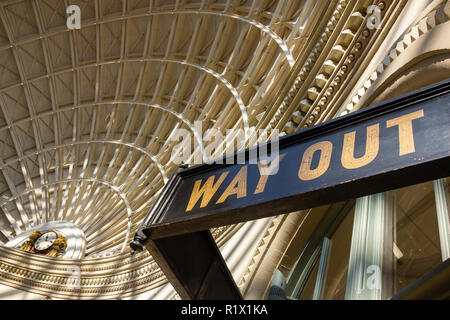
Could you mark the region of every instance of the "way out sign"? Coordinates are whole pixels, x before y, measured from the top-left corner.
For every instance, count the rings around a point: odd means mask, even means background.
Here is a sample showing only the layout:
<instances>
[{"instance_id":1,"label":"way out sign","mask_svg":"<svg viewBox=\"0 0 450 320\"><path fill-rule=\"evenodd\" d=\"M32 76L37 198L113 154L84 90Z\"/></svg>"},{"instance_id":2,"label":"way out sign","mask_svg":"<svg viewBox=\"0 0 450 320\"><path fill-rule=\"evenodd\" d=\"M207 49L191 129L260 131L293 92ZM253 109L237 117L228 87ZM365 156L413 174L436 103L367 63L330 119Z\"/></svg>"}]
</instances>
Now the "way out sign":
<instances>
[{"instance_id":1,"label":"way out sign","mask_svg":"<svg viewBox=\"0 0 450 320\"><path fill-rule=\"evenodd\" d=\"M203 232L211 228L286 213L359 197L443 177L450 176L450 80L438 84L325 123L279 139L278 155L271 158L271 162L250 158L250 150L245 150L246 162L234 165L226 164L203 165L178 171L170 180L138 231L136 239L147 244L147 248L155 255L158 263L165 264L169 273L173 272L175 263L187 263L170 259L186 245L185 240L170 244L171 250L163 246L172 239L202 235L209 239ZM185 297L200 297L191 293L200 291L198 287ZM208 269L202 276L206 282ZM178 283L177 289L188 286ZM269 175L272 167L277 173ZM193 248L193 254L202 255ZM223 263L220 256L216 262ZM199 296L203 298L212 297L207 295Z\"/></svg>"}]
</instances>

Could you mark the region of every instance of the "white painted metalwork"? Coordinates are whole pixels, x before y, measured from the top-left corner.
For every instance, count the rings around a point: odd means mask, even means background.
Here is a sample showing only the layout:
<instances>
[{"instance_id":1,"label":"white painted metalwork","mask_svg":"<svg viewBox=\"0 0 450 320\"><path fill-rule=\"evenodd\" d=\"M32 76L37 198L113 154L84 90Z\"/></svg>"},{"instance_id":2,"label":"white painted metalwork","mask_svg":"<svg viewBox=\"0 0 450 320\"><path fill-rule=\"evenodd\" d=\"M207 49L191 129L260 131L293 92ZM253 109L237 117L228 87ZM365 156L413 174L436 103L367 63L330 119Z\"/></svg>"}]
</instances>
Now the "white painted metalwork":
<instances>
[{"instance_id":1,"label":"white painted metalwork","mask_svg":"<svg viewBox=\"0 0 450 320\"><path fill-rule=\"evenodd\" d=\"M385 267L392 264L393 240L393 234L392 230L395 217L395 200L390 193L381 193L357 199L355 207L355 211L348 271L345 299L352 300L379 300L386 297L384 292L389 295L389 288L383 285L383 272L389 275L389 271Z\"/></svg>"},{"instance_id":2,"label":"white painted metalwork","mask_svg":"<svg viewBox=\"0 0 450 320\"><path fill-rule=\"evenodd\" d=\"M434 191L436 203L436 208L438 225L439 231L440 241L442 256L442 262L450 258L450 203L448 187L445 179L440 179L433 182L434 186Z\"/></svg>"}]
</instances>

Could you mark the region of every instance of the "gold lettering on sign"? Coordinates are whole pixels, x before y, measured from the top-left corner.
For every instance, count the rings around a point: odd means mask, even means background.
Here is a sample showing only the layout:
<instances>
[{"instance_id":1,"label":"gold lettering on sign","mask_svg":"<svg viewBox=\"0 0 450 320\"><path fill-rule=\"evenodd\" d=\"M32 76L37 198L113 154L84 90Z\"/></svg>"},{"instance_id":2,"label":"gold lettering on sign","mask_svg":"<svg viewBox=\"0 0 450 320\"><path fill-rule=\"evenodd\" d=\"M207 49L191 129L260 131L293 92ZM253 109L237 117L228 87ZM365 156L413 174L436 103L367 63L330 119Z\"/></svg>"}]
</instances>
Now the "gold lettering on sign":
<instances>
[{"instance_id":1,"label":"gold lettering on sign","mask_svg":"<svg viewBox=\"0 0 450 320\"><path fill-rule=\"evenodd\" d=\"M362 167L372 162L376 157L379 151L379 124L375 124L367 128L366 150L364 156L357 158L354 157L356 135L356 131L351 132L344 135L343 150L341 160L343 167L347 169L354 169Z\"/></svg>"},{"instance_id":2,"label":"gold lettering on sign","mask_svg":"<svg viewBox=\"0 0 450 320\"><path fill-rule=\"evenodd\" d=\"M258 167L260 175L260 177L254 192L254 194L258 194L264 192L265 188L269 175L272 175L276 168L277 170L279 165L280 161L286 156L286 152L285 154L279 155L273 160L271 161L270 165L267 165L267 160L263 160L258 162Z\"/></svg>"},{"instance_id":3,"label":"gold lettering on sign","mask_svg":"<svg viewBox=\"0 0 450 320\"><path fill-rule=\"evenodd\" d=\"M298 173L298 177L302 180L307 181L315 179L321 176L327 171L330 164L333 145L330 141L323 141L318 143L314 144L305 150ZM320 158L318 166L316 169L311 169L311 167L313 156L316 151L320 151Z\"/></svg>"},{"instance_id":4,"label":"gold lettering on sign","mask_svg":"<svg viewBox=\"0 0 450 320\"><path fill-rule=\"evenodd\" d=\"M226 177L230 171L227 171L222 173L216 183L214 183L215 176L210 176L201 188L200 187L202 179L195 181L193 189L185 212L191 211L196 204L200 198L202 198L200 208L207 206L211 199Z\"/></svg>"},{"instance_id":5,"label":"gold lettering on sign","mask_svg":"<svg viewBox=\"0 0 450 320\"><path fill-rule=\"evenodd\" d=\"M222 203L231 195L236 194L238 199L244 197L246 197L247 183L247 166L243 166L236 175L228 186L227 188L216 203L218 203L216 204Z\"/></svg>"},{"instance_id":6,"label":"gold lettering on sign","mask_svg":"<svg viewBox=\"0 0 450 320\"><path fill-rule=\"evenodd\" d=\"M413 130L412 121L420 118L424 117L424 113L423 109L415 112L398 117L387 121L387 129L394 126L398 126L399 134L399 154L400 156L415 152L415 147Z\"/></svg>"}]
</instances>

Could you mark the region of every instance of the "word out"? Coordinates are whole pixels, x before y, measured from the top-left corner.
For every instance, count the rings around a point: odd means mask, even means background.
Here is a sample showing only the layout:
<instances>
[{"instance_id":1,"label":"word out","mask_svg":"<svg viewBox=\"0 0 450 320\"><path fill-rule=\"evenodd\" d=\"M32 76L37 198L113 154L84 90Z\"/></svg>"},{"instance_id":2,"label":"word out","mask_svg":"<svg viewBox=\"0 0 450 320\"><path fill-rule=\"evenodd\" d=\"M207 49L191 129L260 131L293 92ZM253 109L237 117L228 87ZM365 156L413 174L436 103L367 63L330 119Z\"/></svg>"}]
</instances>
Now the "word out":
<instances>
[{"instance_id":1,"label":"word out","mask_svg":"<svg viewBox=\"0 0 450 320\"><path fill-rule=\"evenodd\" d=\"M248 164L241 167L215 202L216 205L224 202L231 196L235 196L239 199L244 198L249 194L257 195L264 192L269 181L269 175L273 176L276 168L283 164L283 160L289 156L289 151L276 156L269 164L266 160L258 162L259 176L254 190L249 190L248 175ZM340 167L335 170L353 170L367 166L375 160L380 152L380 122L366 127L366 142L364 155L355 158L355 152L356 130L344 134L340 159ZM335 149L332 141L324 140L315 143L307 147L300 158L301 160L296 173L299 181L310 181L318 179L329 170L333 153ZM386 128L398 128L398 153L400 157L415 152L415 145L413 127L413 122L425 116L423 109L387 120L384 124ZM199 179L194 182L190 196L185 211L189 213L200 201L200 208L207 207L231 171L226 169L219 175L211 175L205 179ZM313 162L313 158L319 159ZM252 176L252 180L256 179Z\"/></svg>"},{"instance_id":2,"label":"word out","mask_svg":"<svg viewBox=\"0 0 450 320\"><path fill-rule=\"evenodd\" d=\"M79 6L77 5L71 5L67 7L66 12L69 15L66 21L66 25L69 30L81 29L81 10Z\"/></svg>"}]
</instances>

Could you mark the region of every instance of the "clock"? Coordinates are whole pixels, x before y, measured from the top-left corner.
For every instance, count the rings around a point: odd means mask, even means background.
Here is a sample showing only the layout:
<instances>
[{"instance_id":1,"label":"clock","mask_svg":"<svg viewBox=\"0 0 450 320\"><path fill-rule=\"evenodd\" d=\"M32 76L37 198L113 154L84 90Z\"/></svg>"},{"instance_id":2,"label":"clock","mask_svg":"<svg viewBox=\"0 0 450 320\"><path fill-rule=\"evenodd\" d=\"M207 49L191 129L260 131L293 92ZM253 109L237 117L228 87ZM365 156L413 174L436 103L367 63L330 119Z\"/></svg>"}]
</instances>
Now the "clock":
<instances>
[{"instance_id":1,"label":"clock","mask_svg":"<svg viewBox=\"0 0 450 320\"><path fill-rule=\"evenodd\" d=\"M49 231L44 233L35 241L34 246L35 251L40 252L45 251L51 248L58 237L57 233L53 231Z\"/></svg>"}]
</instances>

